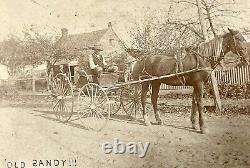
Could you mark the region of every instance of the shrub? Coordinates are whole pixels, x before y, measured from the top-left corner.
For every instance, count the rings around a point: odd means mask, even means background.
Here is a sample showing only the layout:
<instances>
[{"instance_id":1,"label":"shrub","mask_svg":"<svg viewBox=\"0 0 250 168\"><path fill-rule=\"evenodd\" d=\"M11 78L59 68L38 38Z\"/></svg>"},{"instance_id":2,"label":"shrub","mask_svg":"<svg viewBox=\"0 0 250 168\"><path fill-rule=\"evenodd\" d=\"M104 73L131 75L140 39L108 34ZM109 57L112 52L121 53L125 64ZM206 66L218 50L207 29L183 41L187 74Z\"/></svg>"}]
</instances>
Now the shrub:
<instances>
[{"instance_id":1,"label":"shrub","mask_svg":"<svg viewBox=\"0 0 250 168\"><path fill-rule=\"evenodd\" d=\"M8 95L18 95L18 93L19 95L18 90L16 86L15 83L9 82L4 83L6 82L2 83L1 82L0 91L0 97L2 97Z\"/></svg>"},{"instance_id":2,"label":"shrub","mask_svg":"<svg viewBox=\"0 0 250 168\"><path fill-rule=\"evenodd\" d=\"M250 83L244 84L243 85L237 84L232 84L224 83L219 85L218 84L219 90L219 91L221 98L226 98L241 99L246 98L246 99L250 98ZM211 86L210 87L206 87L206 95L210 96L209 97L213 94Z\"/></svg>"}]
</instances>

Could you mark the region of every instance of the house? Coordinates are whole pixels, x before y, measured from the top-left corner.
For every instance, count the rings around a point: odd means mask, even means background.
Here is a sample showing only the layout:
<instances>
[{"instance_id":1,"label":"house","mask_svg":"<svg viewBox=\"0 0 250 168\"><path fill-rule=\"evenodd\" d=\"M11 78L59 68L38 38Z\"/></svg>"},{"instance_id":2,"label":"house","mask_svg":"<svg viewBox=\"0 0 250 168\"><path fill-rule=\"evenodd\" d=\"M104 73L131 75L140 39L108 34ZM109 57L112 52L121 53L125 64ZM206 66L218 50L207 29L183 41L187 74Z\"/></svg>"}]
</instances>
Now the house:
<instances>
[{"instance_id":1,"label":"house","mask_svg":"<svg viewBox=\"0 0 250 168\"><path fill-rule=\"evenodd\" d=\"M9 78L9 76L8 67L6 65L2 64L0 64L0 80L5 80Z\"/></svg>"},{"instance_id":2,"label":"house","mask_svg":"<svg viewBox=\"0 0 250 168\"><path fill-rule=\"evenodd\" d=\"M61 29L62 33L61 37L60 38L57 43L57 44L60 48L61 49L65 51L66 50L72 55L74 55L74 59L78 61L80 65L80 62L86 62L86 60L91 51L88 47L91 46L98 44L102 46L103 50L103 54L105 55L107 60L111 59L118 56L122 53L125 52L125 48L126 48L125 44L119 37L114 30L111 22L109 22L107 28L86 33L74 34L69 34L69 30L65 28Z\"/></svg>"}]
</instances>

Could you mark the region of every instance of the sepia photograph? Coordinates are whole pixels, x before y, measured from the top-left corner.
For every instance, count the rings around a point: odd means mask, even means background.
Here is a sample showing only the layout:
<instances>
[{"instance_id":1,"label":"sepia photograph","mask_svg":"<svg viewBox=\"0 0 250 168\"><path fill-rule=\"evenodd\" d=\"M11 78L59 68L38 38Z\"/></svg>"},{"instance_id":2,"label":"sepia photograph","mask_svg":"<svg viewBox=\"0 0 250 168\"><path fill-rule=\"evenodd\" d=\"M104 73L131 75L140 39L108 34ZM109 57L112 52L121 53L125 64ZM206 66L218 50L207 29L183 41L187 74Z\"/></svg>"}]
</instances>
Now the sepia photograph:
<instances>
[{"instance_id":1,"label":"sepia photograph","mask_svg":"<svg viewBox=\"0 0 250 168\"><path fill-rule=\"evenodd\" d=\"M146 168L250 168L250 0L245 0L0 0L0 152L0 168Z\"/></svg>"}]
</instances>

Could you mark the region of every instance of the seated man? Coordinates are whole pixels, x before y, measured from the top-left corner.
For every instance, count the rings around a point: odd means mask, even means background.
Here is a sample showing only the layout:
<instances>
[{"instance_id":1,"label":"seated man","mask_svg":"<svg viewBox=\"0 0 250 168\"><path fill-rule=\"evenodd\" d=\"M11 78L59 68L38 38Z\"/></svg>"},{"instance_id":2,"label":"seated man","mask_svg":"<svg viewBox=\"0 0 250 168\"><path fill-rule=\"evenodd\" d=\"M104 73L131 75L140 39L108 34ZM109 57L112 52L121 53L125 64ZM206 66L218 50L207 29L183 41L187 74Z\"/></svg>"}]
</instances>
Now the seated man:
<instances>
[{"instance_id":1,"label":"seated man","mask_svg":"<svg viewBox=\"0 0 250 168\"><path fill-rule=\"evenodd\" d=\"M98 84L99 84L99 80L97 80L101 77L100 76L103 71L107 66L106 61L105 63L105 58L99 53L104 50L102 50L100 45L94 45L96 46L88 47L93 50L93 52L89 57L89 65L93 75L93 82L94 82Z\"/></svg>"}]
</instances>

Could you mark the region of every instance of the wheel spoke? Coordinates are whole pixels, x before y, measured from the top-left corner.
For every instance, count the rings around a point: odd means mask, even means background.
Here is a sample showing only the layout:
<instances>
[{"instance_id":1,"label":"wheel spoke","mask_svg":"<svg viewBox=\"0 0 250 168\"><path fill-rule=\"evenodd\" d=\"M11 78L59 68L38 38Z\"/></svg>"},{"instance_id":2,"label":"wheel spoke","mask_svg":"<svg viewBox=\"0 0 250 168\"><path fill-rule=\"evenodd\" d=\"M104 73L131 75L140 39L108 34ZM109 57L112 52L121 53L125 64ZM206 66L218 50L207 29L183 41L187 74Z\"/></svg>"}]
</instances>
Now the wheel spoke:
<instances>
[{"instance_id":1,"label":"wheel spoke","mask_svg":"<svg viewBox=\"0 0 250 168\"><path fill-rule=\"evenodd\" d=\"M86 87L88 94L88 98L90 95L89 90L87 85Z\"/></svg>"},{"instance_id":2,"label":"wheel spoke","mask_svg":"<svg viewBox=\"0 0 250 168\"><path fill-rule=\"evenodd\" d=\"M64 101L63 104L63 110L62 117L65 118L66 116L66 119L68 114L69 114L66 107L66 103Z\"/></svg>"},{"instance_id":3,"label":"wheel spoke","mask_svg":"<svg viewBox=\"0 0 250 168\"><path fill-rule=\"evenodd\" d=\"M106 102L107 104L106 99L102 99L104 100L101 102L100 101L98 105L95 106L99 107L105 104Z\"/></svg>"},{"instance_id":4,"label":"wheel spoke","mask_svg":"<svg viewBox=\"0 0 250 168\"><path fill-rule=\"evenodd\" d=\"M98 111L96 111L96 116L97 114L98 119L101 119Z\"/></svg>"},{"instance_id":5,"label":"wheel spoke","mask_svg":"<svg viewBox=\"0 0 250 168\"><path fill-rule=\"evenodd\" d=\"M94 102L96 100L97 88L96 86L95 88L95 92L94 97Z\"/></svg>"},{"instance_id":6,"label":"wheel spoke","mask_svg":"<svg viewBox=\"0 0 250 168\"><path fill-rule=\"evenodd\" d=\"M63 93L63 96L65 96L70 88L70 87L71 86L67 87Z\"/></svg>"},{"instance_id":7,"label":"wheel spoke","mask_svg":"<svg viewBox=\"0 0 250 168\"><path fill-rule=\"evenodd\" d=\"M105 113L106 113L108 112L104 110L100 108L99 107L100 111L101 111ZM105 118L101 112L98 112L98 115L99 113L101 117L104 118Z\"/></svg>"},{"instance_id":8,"label":"wheel spoke","mask_svg":"<svg viewBox=\"0 0 250 168\"><path fill-rule=\"evenodd\" d=\"M93 103L93 89L94 91L93 85L91 85L91 100Z\"/></svg>"},{"instance_id":9,"label":"wheel spoke","mask_svg":"<svg viewBox=\"0 0 250 168\"><path fill-rule=\"evenodd\" d=\"M94 101L98 101L102 94L101 92L100 92L96 100Z\"/></svg>"},{"instance_id":10,"label":"wheel spoke","mask_svg":"<svg viewBox=\"0 0 250 168\"><path fill-rule=\"evenodd\" d=\"M59 105L59 109L57 114L60 121L61 118L61 115L60 114L62 110L62 102L60 101Z\"/></svg>"},{"instance_id":11,"label":"wheel spoke","mask_svg":"<svg viewBox=\"0 0 250 168\"><path fill-rule=\"evenodd\" d=\"M131 103L133 103L133 100L129 100L131 101L127 101L126 105L124 102L123 105L126 106Z\"/></svg>"},{"instance_id":12,"label":"wheel spoke","mask_svg":"<svg viewBox=\"0 0 250 168\"><path fill-rule=\"evenodd\" d=\"M132 108L131 111L132 112L135 104L133 103L128 107L128 111L131 107Z\"/></svg>"},{"instance_id":13,"label":"wheel spoke","mask_svg":"<svg viewBox=\"0 0 250 168\"><path fill-rule=\"evenodd\" d=\"M55 107L57 107L60 101L59 99L54 106L53 109L54 111Z\"/></svg>"},{"instance_id":14,"label":"wheel spoke","mask_svg":"<svg viewBox=\"0 0 250 168\"><path fill-rule=\"evenodd\" d=\"M83 93L85 97L90 97L86 95L83 90L81 90L80 95L81 97L81 93Z\"/></svg>"},{"instance_id":15,"label":"wheel spoke","mask_svg":"<svg viewBox=\"0 0 250 168\"><path fill-rule=\"evenodd\" d=\"M68 111L68 115L69 114L73 111L72 110L69 106L68 108L68 103L72 103L71 102L67 102L65 103L65 107Z\"/></svg>"},{"instance_id":16,"label":"wheel spoke","mask_svg":"<svg viewBox=\"0 0 250 168\"><path fill-rule=\"evenodd\" d=\"M85 110L87 111L82 112L82 111L77 113L81 114L81 119L86 113L87 115L88 116L84 118L88 118L91 112L91 110L87 108Z\"/></svg>"},{"instance_id":17,"label":"wheel spoke","mask_svg":"<svg viewBox=\"0 0 250 168\"><path fill-rule=\"evenodd\" d=\"M133 99L132 95L131 97L122 97L123 102L124 101Z\"/></svg>"}]
</instances>

